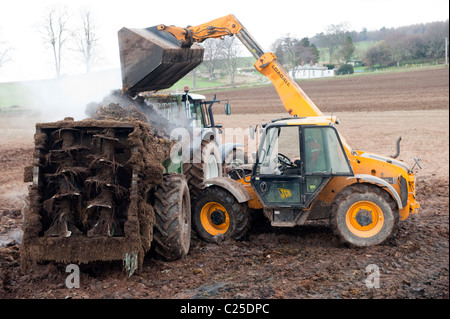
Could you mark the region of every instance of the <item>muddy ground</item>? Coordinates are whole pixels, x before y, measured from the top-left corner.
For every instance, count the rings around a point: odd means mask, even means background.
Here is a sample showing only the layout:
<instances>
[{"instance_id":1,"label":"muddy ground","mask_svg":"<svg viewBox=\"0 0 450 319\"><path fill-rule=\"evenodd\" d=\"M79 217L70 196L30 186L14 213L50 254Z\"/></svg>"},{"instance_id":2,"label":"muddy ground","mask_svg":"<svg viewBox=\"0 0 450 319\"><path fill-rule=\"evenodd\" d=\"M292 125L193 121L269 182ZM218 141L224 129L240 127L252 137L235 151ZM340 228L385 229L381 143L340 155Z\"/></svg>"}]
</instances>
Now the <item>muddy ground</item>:
<instances>
[{"instance_id":1,"label":"muddy ground","mask_svg":"<svg viewBox=\"0 0 450 319\"><path fill-rule=\"evenodd\" d=\"M397 238L388 244L369 248L351 249L341 245L332 233L326 221L316 221L290 229L271 228L264 220L256 218L248 239L241 242L227 241L216 244L206 243L193 236L189 256L174 262L165 262L154 258L151 254L146 257L142 271L128 278L120 262L80 265L80 288L66 288L66 265L50 263L40 264L29 274L21 273L19 263L21 211L28 186L23 182L23 168L32 162L34 123L42 120L35 117L13 117L4 115L0 117L0 249L0 298L126 298L181 299L242 298L249 299L373 298L426 298L449 299L449 94L448 69L431 70L300 82L302 87L324 112L336 114L342 119L338 128L349 144L356 148L387 155L395 152L395 139L402 134L402 150L399 158L412 165L414 156L421 157L424 168L417 173L417 196L421 206L420 212L401 222ZM269 87L218 93L218 99L229 99L232 105L233 114L228 116L218 114L217 119L226 127L245 127L286 115L275 91ZM374 269L379 270L379 288L365 284Z\"/></svg>"}]
</instances>

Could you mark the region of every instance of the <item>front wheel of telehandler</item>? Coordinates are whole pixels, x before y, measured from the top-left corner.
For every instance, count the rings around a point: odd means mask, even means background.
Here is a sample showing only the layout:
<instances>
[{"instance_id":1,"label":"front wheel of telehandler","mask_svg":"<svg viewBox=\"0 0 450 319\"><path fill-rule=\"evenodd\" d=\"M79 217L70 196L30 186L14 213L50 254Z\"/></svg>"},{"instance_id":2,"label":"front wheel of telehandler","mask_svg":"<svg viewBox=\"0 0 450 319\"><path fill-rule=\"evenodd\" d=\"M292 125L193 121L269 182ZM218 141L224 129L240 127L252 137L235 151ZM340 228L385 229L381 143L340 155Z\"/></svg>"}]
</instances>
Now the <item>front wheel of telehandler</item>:
<instances>
[{"instance_id":1,"label":"front wheel of telehandler","mask_svg":"<svg viewBox=\"0 0 450 319\"><path fill-rule=\"evenodd\" d=\"M365 184L357 184L346 187L340 194L337 195L333 205L330 217L330 223L334 233L342 242L355 247L366 247L385 243L394 236L398 226L399 215L396 204L387 192L376 186Z\"/></svg>"},{"instance_id":2,"label":"front wheel of telehandler","mask_svg":"<svg viewBox=\"0 0 450 319\"><path fill-rule=\"evenodd\" d=\"M217 242L223 239L231 238L236 240L240 240L244 239L250 225L250 218L249 209L246 203L240 204L231 193L219 187L211 186L201 191L197 198L192 218L193 226L200 238L208 242Z\"/></svg>"}]
</instances>

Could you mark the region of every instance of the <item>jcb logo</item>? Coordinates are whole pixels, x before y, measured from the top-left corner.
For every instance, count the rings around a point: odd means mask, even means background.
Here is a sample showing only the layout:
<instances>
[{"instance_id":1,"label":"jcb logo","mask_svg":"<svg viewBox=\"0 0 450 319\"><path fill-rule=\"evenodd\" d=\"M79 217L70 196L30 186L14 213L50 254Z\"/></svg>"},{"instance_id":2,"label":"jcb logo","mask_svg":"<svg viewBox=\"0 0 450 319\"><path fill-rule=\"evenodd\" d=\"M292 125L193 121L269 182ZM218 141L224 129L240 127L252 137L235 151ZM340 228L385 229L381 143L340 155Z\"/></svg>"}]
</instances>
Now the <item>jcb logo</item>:
<instances>
[{"instance_id":1,"label":"jcb logo","mask_svg":"<svg viewBox=\"0 0 450 319\"><path fill-rule=\"evenodd\" d=\"M289 189L279 188L278 189L278 190L280 197L284 199L287 198L292 197L292 194L290 190Z\"/></svg>"}]
</instances>

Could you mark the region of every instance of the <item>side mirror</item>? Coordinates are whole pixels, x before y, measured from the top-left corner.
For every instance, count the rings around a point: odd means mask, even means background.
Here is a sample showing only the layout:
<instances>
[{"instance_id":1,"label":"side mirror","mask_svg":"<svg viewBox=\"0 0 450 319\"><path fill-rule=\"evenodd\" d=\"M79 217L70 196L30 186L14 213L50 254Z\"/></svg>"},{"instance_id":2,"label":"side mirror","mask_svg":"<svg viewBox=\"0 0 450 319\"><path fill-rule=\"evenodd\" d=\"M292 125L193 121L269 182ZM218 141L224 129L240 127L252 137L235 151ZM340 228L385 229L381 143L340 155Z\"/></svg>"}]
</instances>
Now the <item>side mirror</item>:
<instances>
[{"instance_id":1,"label":"side mirror","mask_svg":"<svg viewBox=\"0 0 450 319\"><path fill-rule=\"evenodd\" d=\"M225 106L225 113L226 115L230 115L231 113L231 107L229 103L226 103Z\"/></svg>"},{"instance_id":2,"label":"side mirror","mask_svg":"<svg viewBox=\"0 0 450 319\"><path fill-rule=\"evenodd\" d=\"M255 139L255 128L252 127L254 126L250 126L249 129L249 135L251 139Z\"/></svg>"}]
</instances>

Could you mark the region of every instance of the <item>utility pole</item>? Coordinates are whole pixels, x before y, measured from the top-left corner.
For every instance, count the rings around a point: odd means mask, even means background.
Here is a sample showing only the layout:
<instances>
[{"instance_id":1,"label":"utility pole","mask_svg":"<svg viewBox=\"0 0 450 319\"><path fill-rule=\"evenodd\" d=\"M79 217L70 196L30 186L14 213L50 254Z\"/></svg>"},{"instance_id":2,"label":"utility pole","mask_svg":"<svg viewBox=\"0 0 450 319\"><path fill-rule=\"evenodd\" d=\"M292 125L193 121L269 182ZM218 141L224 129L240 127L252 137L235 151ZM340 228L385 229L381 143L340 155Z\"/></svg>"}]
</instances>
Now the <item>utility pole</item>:
<instances>
[{"instance_id":1,"label":"utility pole","mask_svg":"<svg viewBox=\"0 0 450 319\"><path fill-rule=\"evenodd\" d=\"M445 37L445 65L448 66L448 37Z\"/></svg>"}]
</instances>

